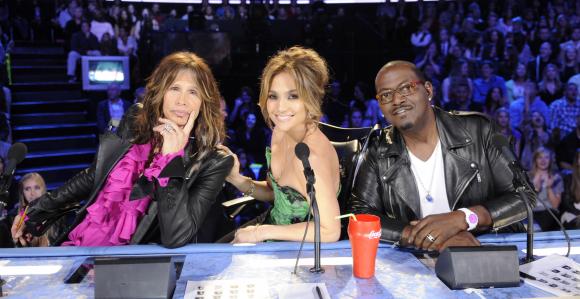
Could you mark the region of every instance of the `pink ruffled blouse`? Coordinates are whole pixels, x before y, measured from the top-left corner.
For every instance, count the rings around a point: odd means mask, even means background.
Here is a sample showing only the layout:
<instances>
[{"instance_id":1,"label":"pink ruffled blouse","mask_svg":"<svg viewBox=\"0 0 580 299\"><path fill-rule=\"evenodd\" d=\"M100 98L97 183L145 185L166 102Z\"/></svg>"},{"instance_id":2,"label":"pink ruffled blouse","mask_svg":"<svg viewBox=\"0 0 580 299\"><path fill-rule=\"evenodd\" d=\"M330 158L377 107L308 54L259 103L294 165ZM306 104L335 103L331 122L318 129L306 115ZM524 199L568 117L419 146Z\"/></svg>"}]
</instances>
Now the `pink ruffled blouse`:
<instances>
[{"instance_id":1,"label":"pink ruffled blouse","mask_svg":"<svg viewBox=\"0 0 580 299\"><path fill-rule=\"evenodd\" d=\"M167 155L157 154L147 169L145 167L151 148L151 144L134 144L112 170L107 178L104 186L94 203L87 210L87 214L83 221L69 233L69 241L64 242L61 246L108 246L125 245L129 243L132 236L142 215L147 211L151 198L147 196L137 200L129 201L133 185L142 173L147 179L157 178L165 166L176 156L183 156L183 150L177 153ZM158 179L160 186L166 186L169 178L162 178Z\"/></svg>"}]
</instances>

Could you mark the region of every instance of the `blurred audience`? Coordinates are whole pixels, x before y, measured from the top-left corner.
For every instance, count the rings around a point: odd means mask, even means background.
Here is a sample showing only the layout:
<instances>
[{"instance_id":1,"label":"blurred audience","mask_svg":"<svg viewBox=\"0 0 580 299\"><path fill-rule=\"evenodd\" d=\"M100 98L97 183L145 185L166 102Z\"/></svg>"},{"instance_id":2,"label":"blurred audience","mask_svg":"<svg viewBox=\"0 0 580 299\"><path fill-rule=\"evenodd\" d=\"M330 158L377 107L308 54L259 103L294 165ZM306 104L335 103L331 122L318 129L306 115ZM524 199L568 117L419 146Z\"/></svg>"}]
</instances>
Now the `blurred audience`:
<instances>
[{"instance_id":1,"label":"blurred audience","mask_svg":"<svg viewBox=\"0 0 580 299\"><path fill-rule=\"evenodd\" d=\"M576 119L579 114L580 116L580 98L578 98L578 89L576 84L572 83L568 83L565 88L564 97L553 102L550 106L550 111L551 115L550 122L550 128L553 134L556 134L557 140L561 140L567 135L576 129Z\"/></svg>"},{"instance_id":2,"label":"blurred audience","mask_svg":"<svg viewBox=\"0 0 580 299\"><path fill-rule=\"evenodd\" d=\"M492 61L487 60L480 63L480 77L479 77L473 81L474 89L473 99L474 103L482 105L485 103L485 98L489 90L494 87L498 87L502 90L502 94L505 95L506 86L504 78L494 74L494 67Z\"/></svg>"},{"instance_id":3,"label":"blurred audience","mask_svg":"<svg viewBox=\"0 0 580 299\"><path fill-rule=\"evenodd\" d=\"M576 117L576 125L575 130L566 135L562 140L557 148L557 157L558 165L562 170L567 171L573 170L572 165L574 161L575 150L580 149L580 113Z\"/></svg>"},{"instance_id":4,"label":"blurred audience","mask_svg":"<svg viewBox=\"0 0 580 299\"><path fill-rule=\"evenodd\" d=\"M580 148L577 148L573 160L572 172L568 174L564 177L564 191L561 197L561 213L562 211L561 221L566 229L580 229Z\"/></svg>"},{"instance_id":5,"label":"blurred audience","mask_svg":"<svg viewBox=\"0 0 580 299\"><path fill-rule=\"evenodd\" d=\"M537 196L538 203L534 209L534 221L539 224L543 231L558 229L556 220L549 215L548 208L559 218L559 208L561 201L561 195L564 190L562 179L560 175L555 169L553 153L548 149L544 147L539 147L534 153L532 159L532 167L530 173L530 179L532 180Z\"/></svg>"},{"instance_id":6,"label":"blurred audience","mask_svg":"<svg viewBox=\"0 0 580 299\"><path fill-rule=\"evenodd\" d=\"M113 83L108 86L107 93L108 98L99 102L97 110L97 127L100 134L102 134L109 130L115 132L124 114L132 104L130 102L120 98L121 92L121 87L117 84Z\"/></svg>"},{"instance_id":7,"label":"blurred audience","mask_svg":"<svg viewBox=\"0 0 580 299\"><path fill-rule=\"evenodd\" d=\"M549 123L550 117L550 111L548 107L537 94L537 90L536 83L529 81L525 83L524 90L524 96L514 100L509 107L512 128L520 128L525 117L527 115L532 111L537 111L542 114L546 123Z\"/></svg>"},{"instance_id":8,"label":"blurred audience","mask_svg":"<svg viewBox=\"0 0 580 299\"><path fill-rule=\"evenodd\" d=\"M91 32L91 26L88 21L84 20L81 24L81 31L76 33L72 35L70 51L68 54L67 67L67 74L69 77L69 82L76 82L77 78L76 73L78 60L84 55L93 56L101 56L100 47L97 37Z\"/></svg>"},{"instance_id":9,"label":"blurred audience","mask_svg":"<svg viewBox=\"0 0 580 299\"><path fill-rule=\"evenodd\" d=\"M522 140L521 142L522 148L516 148L516 151L520 153L520 160L523 167L528 170L532 169L533 154L539 147L548 147L550 139L550 135L547 129L547 123L543 115L539 111L533 110L529 113L525 114L521 127L522 131Z\"/></svg>"}]
</instances>

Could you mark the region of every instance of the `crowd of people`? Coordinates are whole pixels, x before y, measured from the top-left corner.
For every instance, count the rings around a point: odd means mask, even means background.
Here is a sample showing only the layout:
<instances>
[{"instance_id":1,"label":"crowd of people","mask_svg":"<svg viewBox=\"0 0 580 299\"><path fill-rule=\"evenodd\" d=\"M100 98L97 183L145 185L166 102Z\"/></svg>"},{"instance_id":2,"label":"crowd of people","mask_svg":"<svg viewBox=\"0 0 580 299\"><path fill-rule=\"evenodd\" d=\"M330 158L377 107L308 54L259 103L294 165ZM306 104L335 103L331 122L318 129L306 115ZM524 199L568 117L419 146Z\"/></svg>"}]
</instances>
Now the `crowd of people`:
<instances>
[{"instance_id":1,"label":"crowd of people","mask_svg":"<svg viewBox=\"0 0 580 299\"><path fill-rule=\"evenodd\" d=\"M493 127L509 138L537 194L537 204L533 211L539 230L559 229L547 210L555 214L568 228L580 228L580 100L578 93L580 82L580 1L513 1L421 2L412 4L386 3L373 6L374 14L364 16L387 39L397 40L390 50L412 55L414 65L425 77L395 88L391 97L404 97L426 87L430 104L445 111L472 111L481 113L493 121ZM320 0L307 5L275 5L250 3L234 6L226 3L221 5L143 6L140 12L133 4L72 1L62 2L52 20L69 45L67 72L72 83L78 79L77 61L83 55L126 55L132 58L133 73L144 79L140 56L148 47L147 33L160 30L175 20L187 20L189 30L201 24L211 30L211 21L236 19L247 21L260 14L263 27L277 20L298 20L313 31L312 22L322 11L333 16L343 16L349 12L345 7L324 5ZM270 239L294 240L296 234L278 231L276 224L295 224L300 229L304 218L302 214L287 221L274 217L282 208L274 202L289 198L301 209L300 188L280 189L281 172L291 165L270 161L276 156L292 157L280 146L289 143L285 138L296 141L302 132L276 132L271 126L283 127L283 117L272 120L266 102L285 95L291 80L266 72L276 58L297 59L291 49L272 58L263 73L271 82L263 82L258 93L248 86L241 87L237 97L227 98L219 95L220 115L225 127L222 150L235 158L234 171L220 178L230 183L226 198L249 194L273 206L268 224L275 226L261 226L264 218L230 236L229 241L260 241ZM362 78L343 80L340 73L319 84L307 85L310 90L326 89L326 93L310 95L308 100L300 95L313 119L343 127L397 126L386 113L388 102L380 95L378 82L367 82ZM116 86L110 86L107 100L99 108L99 131L104 134L112 128L123 131L122 116L131 112L127 101L120 101ZM335 40L339 33L324 26L321 32L304 31L304 44L315 47L321 43L311 40L312 35L322 41ZM156 236L168 246L178 246L191 241L198 228L193 229L177 241L167 239L169 224L162 224L162 234ZM161 92L149 81L147 88L140 88L135 100L147 106ZM388 234L412 239L419 233L414 224L405 230L389 228ZM76 221L76 230L89 231L92 221L91 207L85 206L89 216ZM146 136L138 144L151 144L161 151L160 136ZM327 219L325 229L334 240L336 222ZM323 191L326 197L338 191L327 181ZM175 134L184 128L158 129L160 134ZM318 54L307 52L311 64L318 65ZM111 244L127 244L136 241L120 237ZM77 233L73 241L77 245L86 244ZM481 219L490 220L487 214L475 208ZM183 156L183 146L171 152ZM16 210L22 214L27 204L21 204ZM146 235L133 224L130 230ZM230 86L220 86L221 95L227 94L223 89ZM281 184L299 186L298 181ZM278 66L289 73L293 68ZM306 86L293 86L301 92ZM18 234L15 242L24 242ZM15 26L25 26L21 19ZM320 70L318 76L325 77L324 71Z\"/></svg>"}]
</instances>

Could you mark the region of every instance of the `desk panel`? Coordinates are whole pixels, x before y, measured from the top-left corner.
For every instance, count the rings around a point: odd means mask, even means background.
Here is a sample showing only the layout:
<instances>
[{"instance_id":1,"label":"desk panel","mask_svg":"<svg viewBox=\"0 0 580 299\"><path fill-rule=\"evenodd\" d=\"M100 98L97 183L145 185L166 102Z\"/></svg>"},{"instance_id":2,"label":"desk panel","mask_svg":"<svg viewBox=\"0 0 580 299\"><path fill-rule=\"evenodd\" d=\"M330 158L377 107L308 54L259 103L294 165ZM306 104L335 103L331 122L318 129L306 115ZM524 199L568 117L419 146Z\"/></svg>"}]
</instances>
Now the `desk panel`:
<instances>
[{"instance_id":1,"label":"desk panel","mask_svg":"<svg viewBox=\"0 0 580 299\"><path fill-rule=\"evenodd\" d=\"M62 279L88 256L185 255L185 261L181 276L177 283L174 298L183 298L187 280L248 279L262 279L267 281L271 294L275 294L276 286L283 284L324 282L333 298L480 298L479 294L449 290L435 275L433 269L425 265L433 264L419 261L413 254L395 249L387 244L381 244L377 257L376 274L373 279L357 279L352 276L352 265L349 241L342 241L322 245L322 265L325 270L324 274L311 274L308 270L313 264L313 244L305 244L297 274L292 274L299 243L291 242L279 242L263 243L252 246L234 246L227 244L192 244L176 249L168 249L155 245L79 248L72 247L5 249L0 249L0 266L62 266L59 270L51 274L35 275L14 275L4 276L6 283L3 288L5 294L20 298L93 298L93 277L88 277L79 284L64 284ZM525 284L515 288L490 289L478 290L486 298L550 297L550 294ZM483 244L516 244L520 250L525 248L525 234L511 234L509 235L487 235L479 237ZM537 233L535 248L561 248L562 254L565 254L565 245L560 232ZM572 246L580 248L580 231L571 231L570 235L572 239ZM580 263L580 255L573 255L573 259ZM522 258L524 253L520 251Z\"/></svg>"}]
</instances>

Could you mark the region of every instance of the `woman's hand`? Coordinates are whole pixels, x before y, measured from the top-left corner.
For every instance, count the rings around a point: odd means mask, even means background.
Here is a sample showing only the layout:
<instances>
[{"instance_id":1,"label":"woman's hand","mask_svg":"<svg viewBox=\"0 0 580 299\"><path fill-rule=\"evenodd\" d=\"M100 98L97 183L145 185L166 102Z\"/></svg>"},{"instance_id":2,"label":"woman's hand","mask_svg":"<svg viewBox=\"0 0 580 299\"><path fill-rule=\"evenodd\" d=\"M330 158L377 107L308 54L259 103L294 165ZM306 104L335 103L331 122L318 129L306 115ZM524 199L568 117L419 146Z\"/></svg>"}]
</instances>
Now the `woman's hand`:
<instances>
[{"instance_id":1,"label":"woman's hand","mask_svg":"<svg viewBox=\"0 0 580 299\"><path fill-rule=\"evenodd\" d=\"M153 130L161 134L163 138L162 154L165 155L178 152L185 148L189 140L190 134L195 122L195 111L192 111L190 114L187 122L183 128L181 128L171 120L163 118L159 118L160 125L155 126Z\"/></svg>"},{"instance_id":2,"label":"woman's hand","mask_svg":"<svg viewBox=\"0 0 580 299\"><path fill-rule=\"evenodd\" d=\"M18 227L18 223L19 223L21 218L19 214L18 216L15 217L14 222L11 228L11 233L13 241L16 242L23 236L24 226L24 224L20 225L20 227Z\"/></svg>"},{"instance_id":3,"label":"woman's hand","mask_svg":"<svg viewBox=\"0 0 580 299\"><path fill-rule=\"evenodd\" d=\"M14 241L15 244L20 244L21 247L28 247L33 240L34 237L29 233L26 233L20 236L16 239Z\"/></svg>"},{"instance_id":4,"label":"woman's hand","mask_svg":"<svg viewBox=\"0 0 580 299\"><path fill-rule=\"evenodd\" d=\"M262 242L263 240L260 235L259 232L259 225L255 225L257 226L249 226L236 230L234 240L230 243L255 243Z\"/></svg>"},{"instance_id":5,"label":"woman's hand","mask_svg":"<svg viewBox=\"0 0 580 299\"><path fill-rule=\"evenodd\" d=\"M543 174L536 174L533 179L533 183L535 188L537 192L540 192L544 186L545 178Z\"/></svg>"},{"instance_id":6,"label":"woman's hand","mask_svg":"<svg viewBox=\"0 0 580 299\"><path fill-rule=\"evenodd\" d=\"M31 242L33 237L30 233L25 233L24 230L25 225L23 224L19 226L21 227L17 227L20 220L20 216L17 216L11 229L11 233L13 241L16 244L20 244L20 246L25 247Z\"/></svg>"},{"instance_id":7,"label":"woman's hand","mask_svg":"<svg viewBox=\"0 0 580 299\"><path fill-rule=\"evenodd\" d=\"M548 179L546 184L547 188L552 188L560 182L559 177L555 175L549 175Z\"/></svg>"},{"instance_id":8,"label":"woman's hand","mask_svg":"<svg viewBox=\"0 0 580 299\"><path fill-rule=\"evenodd\" d=\"M237 155L231 151L228 147L221 144L220 143L217 147L217 148L224 151L229 155L231 155L234 159L234 164L230 172L226 178L226 181L234 185L234 186L238 186L237 183L243 178L240 174L240 164Z\"/></svg>"}]
</instances>

